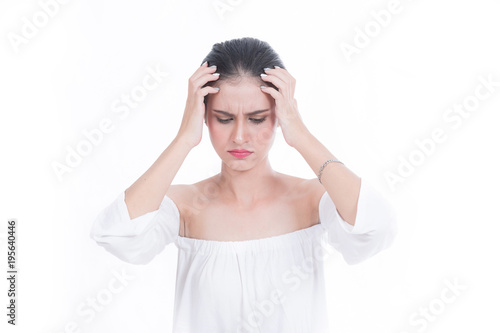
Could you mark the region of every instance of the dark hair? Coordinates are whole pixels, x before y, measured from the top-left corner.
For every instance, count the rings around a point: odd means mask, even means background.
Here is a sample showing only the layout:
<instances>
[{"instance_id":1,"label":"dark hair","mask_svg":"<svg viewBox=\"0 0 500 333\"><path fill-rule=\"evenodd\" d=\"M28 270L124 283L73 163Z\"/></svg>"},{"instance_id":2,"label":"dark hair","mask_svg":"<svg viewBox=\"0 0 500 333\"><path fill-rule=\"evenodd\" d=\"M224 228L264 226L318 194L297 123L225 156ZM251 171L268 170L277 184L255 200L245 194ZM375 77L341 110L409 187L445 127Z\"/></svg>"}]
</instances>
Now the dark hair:
<instances>
[{"instance_id":1,"label":"dark hair","mask_svg":"<svg viewBox=\"0 0 500 333\"><path fill-rule=\"evenodd\" d=\"M208 61L208 66L217 65L216 72L220 74L219 78L215 81L210 81L204 86L211 86L215 85L219 82L244 76L260 77L260 73L264 73L264 68L274 68L274 66L285 68L279 56L271 47L267 42L255 38L245 37L214 44L212 49L202 62ZM275 85L268 84L276 89Z\"/></svg>"}]
</instances>

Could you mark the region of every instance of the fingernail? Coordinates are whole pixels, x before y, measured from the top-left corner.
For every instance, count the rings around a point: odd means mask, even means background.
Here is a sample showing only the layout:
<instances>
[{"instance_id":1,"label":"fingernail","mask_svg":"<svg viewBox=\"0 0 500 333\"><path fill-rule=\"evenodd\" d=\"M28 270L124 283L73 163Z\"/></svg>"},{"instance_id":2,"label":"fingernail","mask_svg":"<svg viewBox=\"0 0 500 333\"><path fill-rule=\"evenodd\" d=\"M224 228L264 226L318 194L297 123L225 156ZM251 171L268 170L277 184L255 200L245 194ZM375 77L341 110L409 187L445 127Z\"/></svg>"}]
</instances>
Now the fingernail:
<instances>
[{"instance_id":1,"label":"fingernail","mask_svg":"<svg viewBox=\"0 0 500 333\"><path fill-rule=\"evenodd\" d=\"M264 68L264 71L270 70L272 68Z\"/></svg>"},{"instance_id":2,"label":"fingernail","mask_svg":"<svg viewBox=\"0 0 500 333\"><path fill-rule=\"evenodd\" d=\"M260 88L263 89L268 88L266 86L262 85L261 84Z\"/></svg>"},{"instance_id":3,"label":"fingernail","mask_svg":"<svg viewBox=\"0 0 500 333\"><path fill-rule=\"evenodd\" d=\"M263 73L259 75L262 77L266 77L268 75Z\"/></svg>"},{"instance_id":4,"label":"fingernail","mask_svg":"<svg viewBox=\"0 0 500 333\"><path fill-rule=\"evenodd\" d=\"M274 66L274 67L280 69L278 68L282 68L278 66Z\"/></svg>"},{"instance_id":5,"label":"fingernail","mask_svg":"<svg viewBox=\"0 0 500 333\"><path fill-rule=\"evenodd\" d=\"M214 65L211 65L210 68L216 68L218 66Z\"/></svg>"},{"instance_id":6,"label":"fingernail","mask_svg":"<svg viewBox=\"0 0 500 333\"><path fill-rule=\"evenodd\" d=\"M214 73L211 75L218 76L221 74L219 73Z\"/></svg>"},{"instance_id":7,"label":"fingernail","mask_svg":"<svg viewBox=\"0 0 500 333\"><path fill-rule=\"evenodd\" d=\"M213 87L214 89L219 91L220 89L221 88L215 87Z\"/></svg>"},{"instance_id":8,"label":"fingernail","mask_svg":"<svg viewBox=\"0 0 500 333\"><path fill-rule=\"evenodd\" d=\"M206 60L201 66L204 66L207 62Z\"/></svg>"}]
</instances>

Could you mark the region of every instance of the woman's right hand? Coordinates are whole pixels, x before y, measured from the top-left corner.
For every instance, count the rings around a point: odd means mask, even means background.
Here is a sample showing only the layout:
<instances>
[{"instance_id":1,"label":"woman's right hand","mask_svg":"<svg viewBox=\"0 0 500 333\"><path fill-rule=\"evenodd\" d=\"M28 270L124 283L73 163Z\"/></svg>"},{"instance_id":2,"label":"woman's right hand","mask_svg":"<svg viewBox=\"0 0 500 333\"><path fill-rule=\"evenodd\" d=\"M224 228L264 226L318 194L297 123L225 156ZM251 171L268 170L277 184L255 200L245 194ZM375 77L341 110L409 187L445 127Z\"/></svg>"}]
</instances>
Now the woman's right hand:
<instances>
[{"instance_id":1,"label":"woman's right hand","mask_svg":"<svg viewBox=\"0 0 500 333\"><path fill-rule=\"evenodd\" d=\"M188 90L188 95L183 117L177 137L191 147L194 147L201 142L205 110L205 106L204 99L206 95L219 92L219 90L210 86L203 87L207 82L216 80L220 77L216 72L216 66L208 67L208 63L206 62L199 67L189 79Z\"/></svg>"}]
</instances>

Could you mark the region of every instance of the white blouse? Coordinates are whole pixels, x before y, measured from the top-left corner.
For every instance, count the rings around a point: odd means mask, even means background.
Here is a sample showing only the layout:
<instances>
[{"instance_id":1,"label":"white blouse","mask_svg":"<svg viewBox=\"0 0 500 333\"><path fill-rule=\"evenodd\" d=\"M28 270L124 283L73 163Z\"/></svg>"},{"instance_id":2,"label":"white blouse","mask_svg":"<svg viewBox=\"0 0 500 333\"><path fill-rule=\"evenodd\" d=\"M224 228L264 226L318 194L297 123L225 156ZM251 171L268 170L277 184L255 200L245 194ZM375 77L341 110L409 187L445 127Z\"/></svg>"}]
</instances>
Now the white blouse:
<instances>
[{"instance_id":1,"label":"white blouse","mask_svg":"<svg viewBox=\"0 0 500 333\"><path fill-rule=\"evenodd\" d=\"M173 329L173 333L214 332L226 333L272 332L329 333L326 301L323 262L328 256L330 245L341 253L347 264L357 264L391 245L396 233L396 218L388 202L366 181L362 180L355 225L350 225L342 219L328 193L324 193L318 206L320 223L304 229L272 237L241 241L221 241L194 239L179 236L180 215L176 205L168 196L164 197L158 210L147 213L131 220L128 214L123 192L96 217L89 236L115 256L126 262L134 264L147 264L168 244L174 243L178 249L178 254Z\"/></svg>"}]
</instances>

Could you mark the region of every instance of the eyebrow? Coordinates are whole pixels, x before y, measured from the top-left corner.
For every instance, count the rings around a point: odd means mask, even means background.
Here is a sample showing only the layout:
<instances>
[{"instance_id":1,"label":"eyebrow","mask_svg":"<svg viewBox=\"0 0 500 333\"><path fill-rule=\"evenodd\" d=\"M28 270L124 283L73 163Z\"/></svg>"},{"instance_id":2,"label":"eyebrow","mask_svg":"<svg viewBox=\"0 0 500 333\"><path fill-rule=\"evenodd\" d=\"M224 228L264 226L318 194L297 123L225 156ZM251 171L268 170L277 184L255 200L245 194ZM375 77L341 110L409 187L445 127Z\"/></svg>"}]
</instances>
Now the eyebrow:
<instances>
[{"instance_id":1,"label":"eyebrow","mask_svg":"<svg viewBox=\"0 0 500 333\"><path fill-rule=\"evenodd\" d=\"M254 115L268 111L269 111L269 109L265 109L263 110L258 110L251 112L243 114L245 115ZM215 112L223 114L227 116L234 116L234 114L232 114L226 111L217 110L213 110L213 112Z\"/></svg>"}]
</instances>

